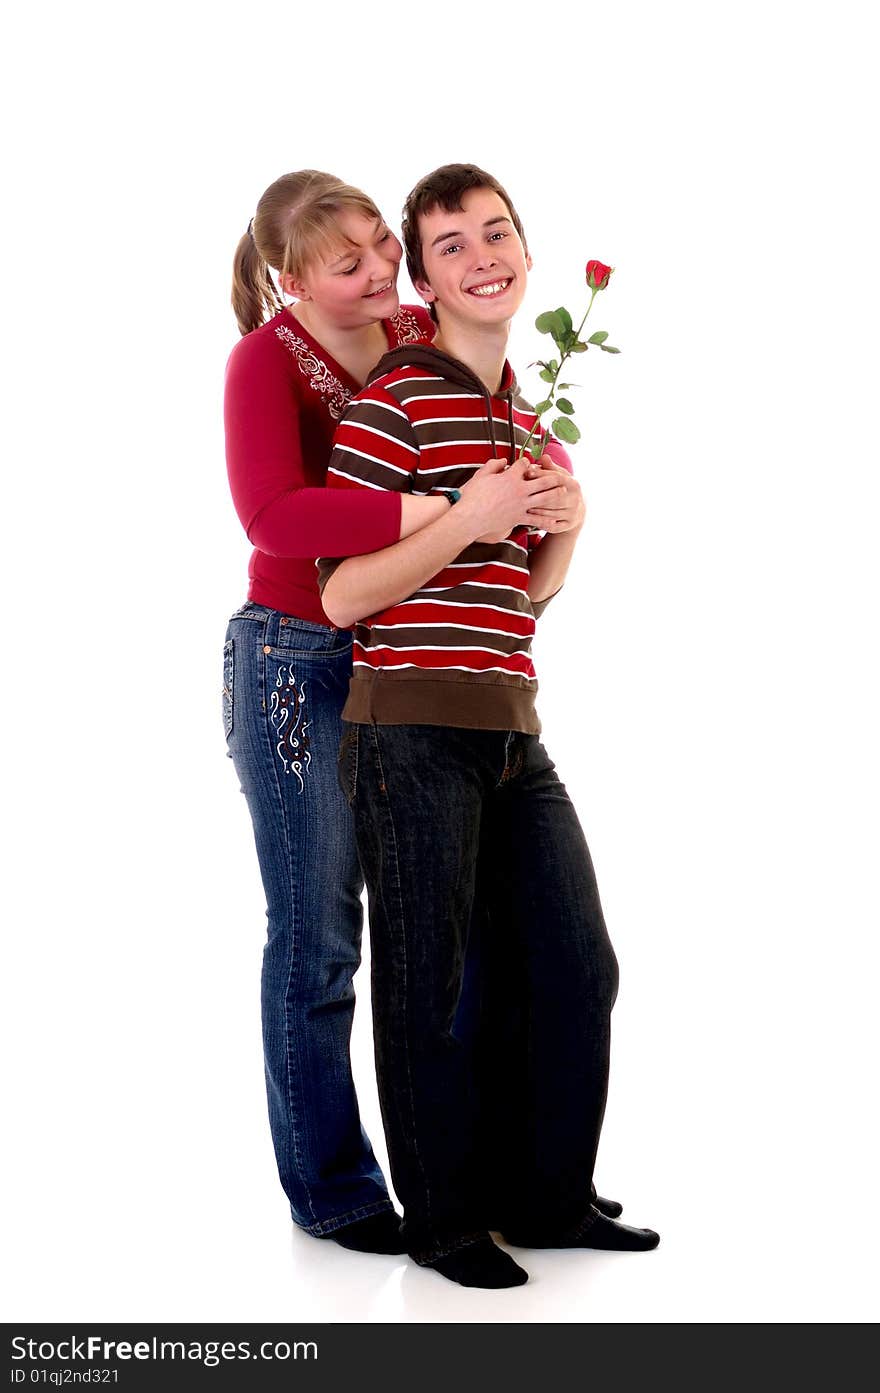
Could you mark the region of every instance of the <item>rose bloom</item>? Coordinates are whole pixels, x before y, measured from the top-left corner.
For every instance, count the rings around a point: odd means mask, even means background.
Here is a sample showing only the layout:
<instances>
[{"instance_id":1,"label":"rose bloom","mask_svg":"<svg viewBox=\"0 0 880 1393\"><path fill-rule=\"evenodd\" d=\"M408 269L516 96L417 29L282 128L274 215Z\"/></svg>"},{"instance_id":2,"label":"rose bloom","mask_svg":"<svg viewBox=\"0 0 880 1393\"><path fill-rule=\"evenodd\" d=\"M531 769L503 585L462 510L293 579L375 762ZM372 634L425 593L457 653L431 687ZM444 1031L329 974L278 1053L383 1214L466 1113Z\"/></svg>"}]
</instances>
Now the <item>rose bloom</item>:
<instances>
[{"instance_id":1,"label":"rose bloom","mask_svg":"<svg viewBox=\"0 0 880 1393\"><path fill-rule=\"evenodd\" d=\"M600 290L607 287L613 268L597 260L589 260L586 265L586 280L589 287L595 290Z\"/></svg>"}]
</instances>

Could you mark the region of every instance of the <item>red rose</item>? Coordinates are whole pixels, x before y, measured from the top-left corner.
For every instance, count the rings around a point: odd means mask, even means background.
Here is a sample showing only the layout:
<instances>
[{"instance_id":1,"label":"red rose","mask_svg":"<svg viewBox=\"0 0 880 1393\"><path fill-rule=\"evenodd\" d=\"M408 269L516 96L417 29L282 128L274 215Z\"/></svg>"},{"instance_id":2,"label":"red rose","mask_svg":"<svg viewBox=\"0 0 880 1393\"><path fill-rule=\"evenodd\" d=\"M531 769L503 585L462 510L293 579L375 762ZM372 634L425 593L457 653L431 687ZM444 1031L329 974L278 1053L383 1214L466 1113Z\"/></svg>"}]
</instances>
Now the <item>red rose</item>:
<instances>
[{"instance_id":1,"label":"red rose","mask_svg":"<svg viewBox=\"0 0 880 1393\"><path fill-rule=\"evenodd\" d=\"M586 265L586 279L588 287L593 290L600 290L607 287L613 268L595 260L589 260Z\"/></svg>"}]
</instances>

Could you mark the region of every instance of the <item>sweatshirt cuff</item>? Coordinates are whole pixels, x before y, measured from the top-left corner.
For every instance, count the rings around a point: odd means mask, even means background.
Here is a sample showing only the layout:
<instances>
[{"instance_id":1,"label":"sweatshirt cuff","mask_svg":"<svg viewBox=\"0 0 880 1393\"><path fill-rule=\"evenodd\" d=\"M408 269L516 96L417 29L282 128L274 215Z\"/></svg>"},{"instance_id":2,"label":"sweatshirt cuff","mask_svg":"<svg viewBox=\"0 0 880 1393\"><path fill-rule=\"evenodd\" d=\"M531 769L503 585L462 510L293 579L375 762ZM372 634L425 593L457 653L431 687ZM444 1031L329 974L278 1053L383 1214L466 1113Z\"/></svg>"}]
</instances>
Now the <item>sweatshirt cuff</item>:
<instances>
[{"instance_id":1,"label":"sweatshirt cuff","mask_svg":"<svg viewBox=\"0 0 880 1393\"><path fill-rule=\"evenodd\" d=\"M549 596L540 601L533 601L532 604L533 613L536 620L541 617L546 608L555 597L560 593L563 586L561 586Z\"/></svg>"}]
</instances>

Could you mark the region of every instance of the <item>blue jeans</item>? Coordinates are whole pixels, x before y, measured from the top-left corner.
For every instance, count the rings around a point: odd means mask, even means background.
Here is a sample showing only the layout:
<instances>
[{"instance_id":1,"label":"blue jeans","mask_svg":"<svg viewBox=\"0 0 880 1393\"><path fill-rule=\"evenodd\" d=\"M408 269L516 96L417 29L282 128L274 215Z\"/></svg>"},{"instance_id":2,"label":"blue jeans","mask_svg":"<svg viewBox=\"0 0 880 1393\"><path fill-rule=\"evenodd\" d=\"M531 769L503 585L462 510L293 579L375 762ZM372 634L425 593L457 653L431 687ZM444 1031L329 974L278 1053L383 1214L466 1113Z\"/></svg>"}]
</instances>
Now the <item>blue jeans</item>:
<instances>
[{"instance_id":1,"label":"blue jeans","mask_svg":"<svg viewBox=\"0 0 880 1393\"><path fill-rule=\"evenodd\" d=\"M424 1263L469 1243L496 1223L513 1240L545 1242L588 1221L593 1170L607 1093L611 1011L619 985L617 962L607 934L588 848L571 802L538 738L517 733L424 726L346 725L339 760L341 786L354 810L359 850L370 897L374 1029L379 1091L395 1189L404 1207L403 1236L414 1259ZM502 989L486 1019L507 1020L514 1053L505 1061L485 1056L485 1077L496 1082L490 1126L486 1094L482 1098L469 1029L461 1030L462 984L469 926L478 903L486 908L481 973L486 991ZM489 1156L493 1174L482 1174Z\"/></svg>"},{"instance_id":2,"label":"blue jeans","mask_svg":"<svg viewBox=\"0 0 880 1393\"><path fill-rule=\"evenodd\" d=\"M327 1234L345 1224L392 1208L383 1176L360 1121L348 1052L355 998L351 980L360 962L362 882L350 812L336 781L341 718L351 671L351 635L247 603L230 620L224 648L223 716L229 751L250 809L267 904L268 936L264 951L261 994L264 1052L270 1123L280 1177L296 1223L313 1234Z\"/></svg>"}]
</instances>

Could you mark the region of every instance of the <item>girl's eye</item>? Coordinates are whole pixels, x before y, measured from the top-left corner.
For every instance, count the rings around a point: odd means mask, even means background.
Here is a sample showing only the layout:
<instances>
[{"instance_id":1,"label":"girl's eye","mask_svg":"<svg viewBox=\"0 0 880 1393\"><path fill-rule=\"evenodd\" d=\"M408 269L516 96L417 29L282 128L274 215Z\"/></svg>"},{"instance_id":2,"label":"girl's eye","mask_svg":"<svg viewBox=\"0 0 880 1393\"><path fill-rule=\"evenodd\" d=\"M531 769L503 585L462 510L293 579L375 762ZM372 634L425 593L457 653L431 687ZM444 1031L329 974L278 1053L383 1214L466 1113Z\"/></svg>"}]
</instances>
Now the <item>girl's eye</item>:
<instances>
[{"instance_id":1,"label":"girl's eye","mask_svg":"<svg viewBox=\"0 0 880 1393\"><path fill-rule=\"evenodd\" d=\"M358 268L359 263L355 263L352 267L346 269L340 274L347 276L353 275Z\"/></svg>"}]
</instances>

